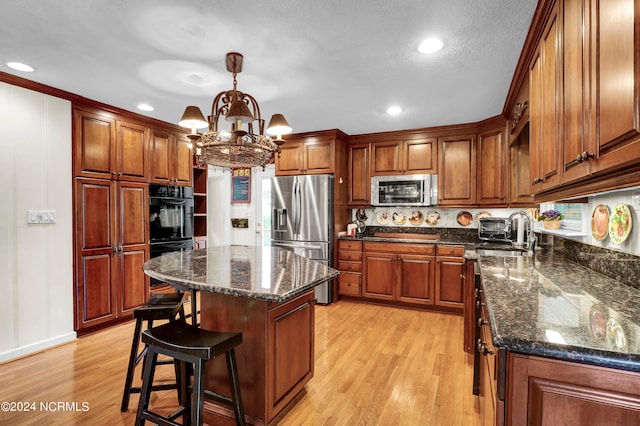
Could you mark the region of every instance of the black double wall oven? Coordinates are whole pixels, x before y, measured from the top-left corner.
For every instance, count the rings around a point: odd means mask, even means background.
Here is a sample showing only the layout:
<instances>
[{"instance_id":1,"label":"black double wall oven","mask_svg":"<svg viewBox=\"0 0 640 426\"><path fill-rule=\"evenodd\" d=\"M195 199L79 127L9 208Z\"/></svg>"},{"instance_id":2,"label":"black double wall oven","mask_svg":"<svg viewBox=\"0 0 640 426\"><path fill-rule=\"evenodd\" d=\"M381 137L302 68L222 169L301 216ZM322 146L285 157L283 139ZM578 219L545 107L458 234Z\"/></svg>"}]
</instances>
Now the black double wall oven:
<instances>
[{"instance_id":1,"label":"black double wall oven","mask_svg":"<svg viewBox=\"0 0 640 426\"><path fill-rule=\"evenodd\" d=\"M193 218L194 208L193 187L149 184L149 211L150 257L153 258L166 253L193 249ZM161 281L151 278L151 286L163 285Z\"/></svg>"}]
</instances>

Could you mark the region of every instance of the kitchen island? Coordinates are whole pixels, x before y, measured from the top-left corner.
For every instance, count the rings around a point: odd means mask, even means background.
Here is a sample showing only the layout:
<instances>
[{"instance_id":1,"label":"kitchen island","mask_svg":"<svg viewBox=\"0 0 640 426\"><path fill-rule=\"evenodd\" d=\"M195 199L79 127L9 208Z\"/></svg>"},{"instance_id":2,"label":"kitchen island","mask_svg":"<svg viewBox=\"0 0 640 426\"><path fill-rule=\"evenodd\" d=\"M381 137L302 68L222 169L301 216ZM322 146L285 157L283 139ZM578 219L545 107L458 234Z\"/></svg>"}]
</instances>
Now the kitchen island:
<instances>
[{"instance_id":1,"label":"kitchen island","mask_svg":"<svg viewBox=\"0 0 640 426\"><path fill-rule=\"evenodd\" d=\"M200 308L200 327L211 330L243 332L243 342L236 350L241 389L247 424L267 424L277 416L313 376L314 366L314 288L340 274L334 269L277 247L239 246L218 246L193 251L169 253L146 262L143 268L146 274L181 290L198 292ZM223 358L211 360L207 366L206 388L229 396L226 364ZM225 424L234 413L229 409L207 401L205 405L205 421L210 424Z\"/></svg>"}]
</instances>

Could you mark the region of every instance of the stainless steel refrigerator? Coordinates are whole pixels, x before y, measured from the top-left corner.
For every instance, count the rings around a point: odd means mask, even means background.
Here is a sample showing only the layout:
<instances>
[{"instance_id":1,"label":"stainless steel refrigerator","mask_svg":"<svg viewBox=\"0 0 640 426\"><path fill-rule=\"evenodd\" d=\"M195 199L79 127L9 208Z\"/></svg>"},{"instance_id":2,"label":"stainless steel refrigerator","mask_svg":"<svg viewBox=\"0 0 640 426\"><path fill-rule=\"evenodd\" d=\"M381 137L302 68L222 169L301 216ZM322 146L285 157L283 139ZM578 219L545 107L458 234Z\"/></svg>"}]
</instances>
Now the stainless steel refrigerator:
<instances>
[{"instance_id":1,"label":"stainless steel refrigerator","mask_svg":"<svg viewBox=\"0 0 640 426\"><path fill-rule=\"evenodd\" d=\"M299 255L312 259L332 267L333 245L333 175L302 175L297 176L273 177L271 193L272 200L272 246L278 246L294 252ZM332 299L332 281L316 287L315 296L319 304L329 304Z\"/></svg>"}]
</instances>

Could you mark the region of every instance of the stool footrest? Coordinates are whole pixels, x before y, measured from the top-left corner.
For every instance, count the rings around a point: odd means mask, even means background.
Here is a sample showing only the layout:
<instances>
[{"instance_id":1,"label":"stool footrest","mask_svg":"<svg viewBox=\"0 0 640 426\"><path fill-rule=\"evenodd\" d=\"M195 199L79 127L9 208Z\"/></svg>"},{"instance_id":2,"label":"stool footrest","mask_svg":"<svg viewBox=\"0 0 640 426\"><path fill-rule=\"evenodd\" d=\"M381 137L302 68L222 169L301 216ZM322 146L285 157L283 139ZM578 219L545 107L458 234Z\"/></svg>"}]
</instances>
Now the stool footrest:
<instances>
[{"instance_id":1,"label":"stool footrest","mask_svg":"<svg viewBox=\"0 0 640 426\"><path fill-rule=\"evenodd\" d=\"M161 426L183 426L183 425L167 418L161 416L149 411L146 411L141 414L141 419L146 420L150 420L155 424Z\"/></svg>"},{"instance_id":2,"label":"stool footrest","mask_svg":"<svg viewBox=\"0 0 640 426\"><path fill-rule=\"evenodd\" d=\"M205 397L224 404L229 405L232 407L234 406L234 402L232 398L222 395L207 389L204 390L204 395Z\"/></svg>"},{"instance_id":3,"label":"stool footrest","mask_svg":"<svg viewBox=\"0 0 640 426\"><path fill-rule=\"evenodd\" d=\"M170 384L153 385L151 388L152 392L153 391L172 390L177 389L177 385L174 383ZM130 393L140 393L141 391L141 387L132 387L130 391Z\"/></svg>"}]
</instances>

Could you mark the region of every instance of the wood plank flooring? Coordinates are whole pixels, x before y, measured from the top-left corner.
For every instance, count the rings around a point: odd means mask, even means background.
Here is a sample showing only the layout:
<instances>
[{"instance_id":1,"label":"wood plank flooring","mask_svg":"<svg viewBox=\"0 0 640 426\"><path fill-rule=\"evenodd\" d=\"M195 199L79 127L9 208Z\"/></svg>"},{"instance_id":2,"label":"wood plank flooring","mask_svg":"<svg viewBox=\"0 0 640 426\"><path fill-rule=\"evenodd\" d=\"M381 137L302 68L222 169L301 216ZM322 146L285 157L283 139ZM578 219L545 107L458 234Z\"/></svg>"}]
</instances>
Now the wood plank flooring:
<instances>
[{"instance_id":1,"label":"wood plank flooring","mask_svg":"<svg viewBox=\"0 0 640 426\"><path fill-rule=\"evenodd\" d=\"M344 301L316 308L315 376L292 405L271 424L282 425L480 425L477 398L472 395L472 357L462 351L463 321L461 316ZM133 321L77 339L70 343L27 357L0 365L0 402L29 403L27 412L0 412L0 425L133 425L139 395L132 394L129 411L120 413L120 402L133 329ZM151 404L160 411L170 412L175 408L176 398L174 390L153 393ZM159 366L158 380L171 380L172 368Z\"/></svg>"}]
</instances>

